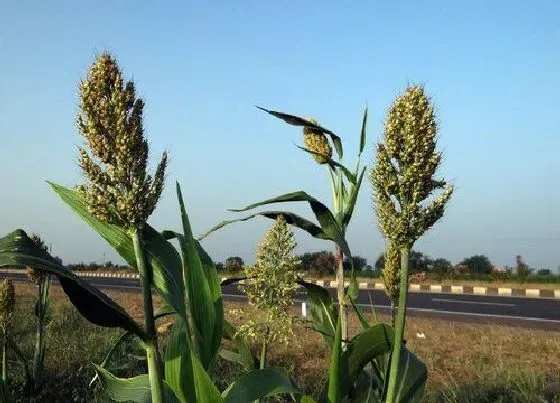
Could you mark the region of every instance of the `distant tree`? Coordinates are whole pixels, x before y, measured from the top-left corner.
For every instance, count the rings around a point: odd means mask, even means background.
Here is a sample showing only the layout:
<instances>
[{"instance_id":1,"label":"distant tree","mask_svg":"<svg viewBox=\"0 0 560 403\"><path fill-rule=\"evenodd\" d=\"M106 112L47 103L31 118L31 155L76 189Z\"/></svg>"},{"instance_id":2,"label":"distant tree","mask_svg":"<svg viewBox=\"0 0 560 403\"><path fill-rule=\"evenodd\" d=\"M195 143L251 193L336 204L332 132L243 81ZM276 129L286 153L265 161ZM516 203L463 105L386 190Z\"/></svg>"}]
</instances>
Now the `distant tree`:
<instances>
[{"instance_id":1,"label":"distant tree","mask_svg":"<svg viewBox=\"0 0 560 403\"><path fill-rule=\"evenodd\" d=\"M540 269L537 271L537 275L542 276L551 276L552 274L552 270L550 269Z\"/></svg>"},{"instance_id":2,"label":"distant tree","mask_svg":"<svg viewBox=\"0 0 560 403\"><path fill-rule=\"evenodd\" d=\"M489 274L492 272L493 266L488 257L481 255L475 255L470 257L463 260L459 265L461 266L465 266L469 273L478 274Z\"/></svg>"},{"instance_id":3,"label":"distant tree","mask_svg":"<svg viewBox=\"0 0 560 403\"><path fill-rule=\"evenodd\" d=\"M316 273L322 275L330 274L334 274L335 269L336 265L336 261L335 257L332 252L322 251L321 252L317 252L313 254L313 259L311 265L311 270Z\"/></svg>"},{"instance_id":4,"label":"distant tree","mask_svg":"<svg viewBox=\"0 0 560 403\"><path fill-rule=\"evenodd\" d=\"M377 259L374 266L376 270L383 270L383 269L385 265L385 253L381 253Z\"/></svg>"},{"instance_id":5,"label":"distant tree","mask_svg":"<svg viewBox=\"0 0 560 403\"><path fill-rule=\"evenodd\" d=\"M453 266L449 260L442 258L438 258L434 260L433 259L433 264L432 271L440 275L444 275L448 273L452 270Z\"/></svg>"},{"instance_id":6,"label":"distant tree","mask_svg":"<svg viewBox=\"0 0 560 403\"><path fill-rule=\"evenodd\" d=\"M215 264L217 272L223 271L225 266L224 265L222 262L218 262Z\"/></svg>"},{"instance_id":7,"label":"distant tree","mask_svg":"<svg viewBox=\"0 0 560 403\"><path fill-rule=\"evenodd\" d=\"M516 272L519 279L519 280L524 281L529 276L532 271L529 267L523 260L522 256L517 254L516 259Z\"/></svg>"},{"instance_id":8,"label":"distant tree","mask_svg":"<svg viewBox=\"0 0 560 403\"><path fill-rule=\"evenodd\" d=\"M354 269L357 271L361 271L366 269L367 265L367 259L363 257L359 256L352 256L352 260L354 265ZM350 261L346 256L344 263L344 270L350 270L351 268Z\"/></svg>"},{"instance_id":9,"label":"distant tree","mask_svg":"<svg viewBox=\"0 0 560 403\"><path fill-rule=\"evenodd\" d=\"M431 258L425 255L421 252L416 251L412 250L409 256L409 273L413 273L424 272L429 271L432 266L433 266L433 262Z\"/></svg>"},{"instance_id":10,"label":"distant tree","mask_svg":"<svg viewBox=\"0 0 560 403\"><path fill-rule=\"evenodd\" d=\"M242 270L244 266L244 262L242 258L238 256L232 256L234 257L229 257L225 260L224 265L226 270L228 271L235 272L240 271Z\"/></svg>"},{"instance_id":11,"label":"distant tree","mask_svg":"<svg viewBox=\"0 0 560 403\"><path fill-rule=\"evenodd\" d=\"M433 260L429 257L420 252L412 250L409 255L409 273L415 273L429 271L433 266ZM385 254L381 253L377 259L374 266L376 270L383 270L385 263Z\"/></svg>"}]
</instances>

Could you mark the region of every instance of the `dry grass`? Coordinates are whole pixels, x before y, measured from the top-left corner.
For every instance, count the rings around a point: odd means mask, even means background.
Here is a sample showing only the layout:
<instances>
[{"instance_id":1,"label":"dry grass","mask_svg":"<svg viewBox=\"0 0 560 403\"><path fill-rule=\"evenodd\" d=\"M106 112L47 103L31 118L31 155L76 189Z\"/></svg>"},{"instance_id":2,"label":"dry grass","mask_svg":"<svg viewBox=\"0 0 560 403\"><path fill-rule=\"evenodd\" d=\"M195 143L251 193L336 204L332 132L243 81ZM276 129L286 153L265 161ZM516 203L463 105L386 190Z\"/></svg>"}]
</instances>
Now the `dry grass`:
<instances>
[{"instance_id":1,"label":"dry grass","mask_svg":"<svg viewBox=\"0 0 560 403\"><path fill-rule=\"evenodd\" d=\"M528 374L547 374L560 379L560 330L534 330L517 327L499 326L488 324L472 324L432 318L408 317L406 336L408 348L414 352L427 364L429 372L428 395L434 397L436 392L454 385L471 383L516 369ZM329 351L323 344L319 335L311 329L311 323L301 318L301 311L294 309L294 315L299 315L295 330L296 338L289 346L273 345L270 349L269 361L271 365L283 367L292 375L298 385L308 393L315 395L321 390L328 370ZM107 290L106 294L118 302L122 306L137 320L141 321L143 315L141 295L136 293ZM33 286L16 283L17 295L30 300L35 291ZM235 324L239 319L230 315L230 309L247 307L243 303L225 302L225 316ZM349 324L351 336L360 330L358 319L351 315ZM52 286L52 295L56 300L66 298L59 286ZM168 331L165 325L170 319L158 320L158 326L164 333ZM236 378L236 369L230 367L224 370L231 372L229 376ZM161 305L161 298L155 297L155 306ZM416 333L424 333L425 339L418 338ZM381 315L379 320L388 321L387 316ZM368 314L368 320L373 321L372 317ZM253 346L256 354L258 346Z\"/></svg>"}]
</instances>

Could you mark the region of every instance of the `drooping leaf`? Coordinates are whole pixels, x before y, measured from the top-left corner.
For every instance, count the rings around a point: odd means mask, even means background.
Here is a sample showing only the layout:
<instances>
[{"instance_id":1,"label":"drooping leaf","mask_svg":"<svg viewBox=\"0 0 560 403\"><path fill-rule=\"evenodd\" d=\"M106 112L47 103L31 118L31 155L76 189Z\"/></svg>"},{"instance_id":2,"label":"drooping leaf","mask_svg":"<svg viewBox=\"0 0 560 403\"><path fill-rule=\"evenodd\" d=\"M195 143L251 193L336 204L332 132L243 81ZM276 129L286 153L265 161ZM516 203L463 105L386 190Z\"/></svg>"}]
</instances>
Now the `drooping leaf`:
<instances>
[{"instance_id":1,"label":"drooping leaf","mask_svg":"<svg viewBox=\"0 0 560 403\"><path fill-rule=\"evenodd\" d=\"M362 124L361 129L360 140L359 153L361 154L363 151L365 147L367 131L368 108L368 107L367 104L364 110Z\"/></svg>"},{"instance_id":2,"label":"drooping leaf","mask_svg":"<svg viewBox=\"0 0 560 403\"><path fill-rule=\"evenodd\" d=\"M113 345L108 352L105 358L99 366L100 367L105 369L112 357L121 345L128 341L134 334L128 331L126 331L121 334ZM90 382L90 387L98 378L97 372Z\"/></svg>"},{"instance_id":3,"label":"drooping leaf","mask_svg":"<svg viewBox=\"0 0 560 403\"><path fill-rule=\"evenodd\" d=\"M331 211L322 203L302 190L295 192L285 194L269 199L249 205L241 209L235 209L229 210L235 212L241 212L253 209L260 206L275 203L304 201L309 203L312 210L324 233L339 246L341 247L345 255L349 258L351 258L351 253L348 245L345 239L343 231Z\"/></svg>"},{"instance_id":4,"label":"drooping leaf","mask_svg":"<svg viewBox=\"0 0 560 403\"><path fill-rule=\"evenodd\" d=\"M403 346L401 350L399 372L398 376L396 401L399 403L416 403L421 401L424 394L428 374L427 373L427 367L418 357Z\"/></svg>"},{"instance_id":5,"label":"drooping leaf","mask_svg":"<svg viewBox=\"0 0 560 403\"><path fill-rule=\"evenodd\" d=\"M307 119L297 116L280 112L268 110L262 107L256 106L257 108L266 112L273 116L283 120L287 123L291 125L303 127L308 127L314 130L319 131L330 136L331 140L333 143L336 151L340 158L344 157L343 156L343 152L342 143L340 137L335 134L331 131L319 125L313 123Z\"/></svg>"},{"instance_id":6,"label":"drooping leaf","mask_svg":"<svg viewBox=\"0 0 560 403\"><path fill-rule=\"evenodd\" d=\"M339 316L337 322L331 357L329 371L328 398L328 403L340 403L343 395L341 390L344 386L344 380L341 376L344 371L342 371L341 362L342 344L341 319Z\"/></svg>"},{"instance_id":7,"label":"drooping leaf","mask_svg":"<svg viewBox=\"0 0 560 403\"><path fill-rule=\"evenodd\" d=\"M148 337L144 330L129 316L123 308L88 282L73 274L70 270L59 264L46 252L36 247L34 243L23 230L19 229L0 239L0 266L12 266L31 267L48 273L57 276L62 287L72 303L87 320L96 325L107 327L119 327L132 332L139 336L142 340L146 340Z\"/></svg>"},{"instance_id":8,"label":"drooping leaf","mask_svg":"<svg viewBox=\"0 0 560 403\"><path fill-rule=\"evenodd\" d=\"M300 395L301 391L294 386L291 380L284 371L276 368L266 368L251 371L245 374L227 388L222 394L225 403L231 403L250 402L267 397L275 396L288 393L293 394Z\"/></svg>"},{"instance_id":9,"label":"drooping leaf","mask_svg":"<svg viewBox=\"0 0 560 403\"><path fill-rule=\"evenodd\" d=\"M164 305L158 308L154 311L154 319L156 320L166 316L172 315L177 313L172 306L168 305L169 304L164 304Z\"/></svg>"},{"instance_id":10,"label":"drooping leaf","mask_svg":"<svg viewBox=\"0 0 560 403\"><path fill-rule=\"evenodd\" d=\"M330 240L330 237L319 227L312 222L293 213L284 211L266 211L262 212L259 212L243 218L224 221L215 226L200 237L199 238L200 241L212 233L228 225L233 223L246 221L254 218L258 216L263 216L270 219L275 220L281 215L285 218L287 223L292 225L307 232L314 237L320 239Z\"/></svg>"},{"instance_id":11,"label":"drooping leaf","mask_svg":"<svg viewBox=\"0 0 560 403\"><path fill-rule=\"evenodd\" d=\"M390 352L392 343L394 337L394 333L391 327L385 324L377 324L363 331L348 343L346 350L342 353L341 362L341 375L342 395L345 396L360 373L367 364L377 358Z\"/></svg>"},{"instance_id":12,"label":"drooping leaf","mask_svg":"<svg viewBox=\"0 0 560 403\"><path fill-rule=\"evenodd\" d=\"M319 156L327 160L327 163L333 170L340 169L344 174L351 184L355 184L357 179L355 175L346 167L342 164L334 160L327 155L316 152L307 148L296 145L296 147L304 151L315 156Z\"/></svg>"},{"instance_id":13,"label":"drooping leaf","mask_svg":"<svg viewBox=\"0 0 560 403\"><path fill-rule=\"evenodd\" d=\"M313 321L314 329L321 334L326 344L332 348L335 335L337 319L337 312L333 306L333 300L332 296L328 290L318 285L307 282L300 278L297 283L301 285L306 289L307 299L310 305L310 311Z\"/></svg>"},{"instance_id":14,"label":"drooping leaf","mask_svg":"<svg viewBox=\"0 0 560 403\"><path fill-rule=\"evenodd\" d=\"M151 403L151 391L148 374L144 374L131 378L118 378L102 367L94 364L95 370L103 388L114 401L121 402ZM180 402L164 380L164 395L166 403L171 403Z\"/></svg>"},{"instance_id":15,"label":"drooping leaf","mask_svg":"<svg viewBox=\"0 0 560 403\"><path fill-rule=\"evenodd\" d=\"M366 171L366 167L363 167L356 184L351 188L351 192L349 193L345 204L345 208L343 216L343 224L344 228L347 228L351 220L361 186L365 171Z\"/></svg>"},{"instance_id":16,"label":"drooping leaf","mask_svg":"<svg viewBox=\"0 0 560 403\"><path fill-rule=\"evenodd\" d=\"M181 245L183 257L183 273L192 321L195 328L193 332L196 351L204 368L211 369L217 359L223 332L223 304L220 284L217 276L217 272L213 262L198 242L194 240L189 220L185 209L180 187L177 182L177 195L180 207L183 226L183 235Z\"/></svg>"},{"instance_id":17,"label":"drooping leaf","mask_svg":"<svg viewBox=\"0 0 560 403\"><path fill-rule=\"evenodd\" d=\"M236 348L237 352L235 353L222 349L220 354L223 358L240 364L248 371L255 369L255 360L244 337L241 335L236 335L236 330L234 326L227 321L224 321L224 333L223 335L224 339L232 341Z\"/></svg>"},{"instance_id":18,"label":"drooping leaf","mask_svg":"<svg viewBox=\"0 0 560 403\"><path fill-rule=\"evenodd\" d=\"M180 258L175 248L168 242L155 230L146 224L142 236L146 258L146 264L150 265L153 276L153 286L164 300L175 308L175 310L183 315L185 314L182 293L183 288L182 284L181 265ZM126 230L115 225L102 222L89 213L88 209L77 191L52 183L48 182L53 189L65 203L111 245L120 256L132 267L136 267L136 258L132 238Z\"/></svg>"}]
</instances>

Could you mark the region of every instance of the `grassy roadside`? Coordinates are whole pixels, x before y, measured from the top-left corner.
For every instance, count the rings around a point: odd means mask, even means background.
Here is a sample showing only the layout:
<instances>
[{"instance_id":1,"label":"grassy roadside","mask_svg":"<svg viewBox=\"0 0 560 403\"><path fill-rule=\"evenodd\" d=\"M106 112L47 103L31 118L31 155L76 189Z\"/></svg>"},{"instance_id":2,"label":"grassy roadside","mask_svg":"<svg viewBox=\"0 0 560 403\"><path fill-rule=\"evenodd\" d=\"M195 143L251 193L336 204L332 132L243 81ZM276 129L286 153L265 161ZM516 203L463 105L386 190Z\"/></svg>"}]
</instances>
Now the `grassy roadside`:
<instances>
[{"instance_id":1,"label":"grassy roadside","mask_svg":"<svg viewBox=\"0 0 560 403\"><path fill-rule=\"evenodd\" d=\"M535 330L485 324L473 324L415 317L410 317L406 337L408 346L428 365L429 375L426 401L475 402L495 401L512 402L546 401L538 398L556 390L560 396L560 330ZM87 387L94 373L90 362L99 363L120 333L119 329L106 329L89 324L74 310L58 286L52 286L53 312L45 361L47 374L47 387L41 395L33 398L21 397L22 366L10 355L10 388L18 394L22 402L56 401L95 402L107 401L102 391L97 386ZM306 392L316 395L326 380L329 355L318 334L311 330L311 324L298 318L295 329L296 338L289 346L273 345L270 350L270 363L285 368ZM31 357L33 346L33 319L32 306L34 287L16 282L17 306L15 337L27 356ZM131 376L143 370L144 364L137 351L130 347L125 351L121 352L110 368L120 376ZM136 319L142 320L142 302L140 294L116 291L106 291ZM216 378L222 388L239 376L239 369L226 362L219 362ZM226 315L234 324L243 321L243 315L231 315L230 311L247 308L243 303L227 302L225 308ZM158 322L158 327L163 336L169 331L170 318ZM350 334L357 334L359 324L355 317L350 316ZM506 393L505 400L484 400L484 393L493 396ZM294 315L302 314L294 308ZM416 334L423 334L426 338L419 338ZM156 306L162 303L156 297ZM381 320L387 320L386 316L380 315Z\"/></svg>"}]
</instances>

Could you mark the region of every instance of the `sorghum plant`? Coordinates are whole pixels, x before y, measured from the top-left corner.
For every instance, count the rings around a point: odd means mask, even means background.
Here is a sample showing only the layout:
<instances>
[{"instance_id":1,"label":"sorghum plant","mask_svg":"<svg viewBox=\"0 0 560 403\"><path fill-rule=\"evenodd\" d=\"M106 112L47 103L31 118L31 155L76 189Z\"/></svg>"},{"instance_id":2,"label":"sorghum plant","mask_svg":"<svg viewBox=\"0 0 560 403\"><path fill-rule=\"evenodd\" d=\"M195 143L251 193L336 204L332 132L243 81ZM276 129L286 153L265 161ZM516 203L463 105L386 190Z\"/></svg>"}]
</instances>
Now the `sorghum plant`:
<instances>
[{"instance_id":1,"label":"sorghum plant","mask_svg":"<svg viewBox=\"0 0 560 403\"><path fill-rule=\"evenodd\" d=\"M383 141L377 144L377 156L375 165L370 174L370 179L374 189L376 213L381 230L391 246L400 250L400 277L398 307L395 329L395 338L391 359L387 397L387 402L392 403L396 401L397 391L397 377L400 369L408 290L408 273L409 253L415 241L431 227L443 216L445 205L452 195L453 186L446 186L446 181L433 178L440 165L442 154L436 150L437 123L434 108L421 86L410 86L398 97L390 108L386 122ZM426 200L438 189L444 189L441 193L430 201Z\"/></svg>"},{"instance_id":2,"label":"sorghum plant","mask_svg":"<svg viewBox=\"0 0 560 403\"><path fill-rule=\"evenodd\" d=\"M253 319L240 326L239 333L259 340L262 344L260 360L260 369L264 368L266 364L267 347L270 343L275 342L287 343L293 335L292 324L292 318L288 312L289 307L293 305L293 300L297 285L297 275L295 268L299 262L293 254L296 243L292 232L283 216L279 216L266 234L262 242L258 245L256 263L246 269L247 280L240 287L248 297L250 305L256 310L258 319Z\"/></svg>"},{"instance_id":3,"label":"sorghum plant","mask_svg":"<svg viewBox=\"0 0 560 403\"><path fill-rule=\"evenodd\" d=\"M27 273L29 280L37 286L38 290L37 299L35 305L35 315L37 319L36 328L36 339L33 359L32 378L33 388L39 388L42 380L44 357L46 346L45 328L49 305L49 294L51 282L51 277L48 273L29 267ZM30 238L35 243L36 247L48 253L48 247L40 237L36 234L32 234Z\"/></svg>"},{"instance_id":4,"label":"sorghum plant","mask_svg":"<svg viewBox=\"0 0 560 403\"><path fill-rule=\"evenodd\" d=\"M395 305L397 301L399 293L400 254L400 250L393 243L388 241L385 254L384 265L382 272L382 276L386 294L389 298L391 303L391 321L393 328L395 325Z\"/></svg>"},{"instance_id":5,"label":"sorghum plant","mask_svg":"<svg viewBox=\"0 0 560 403\"><path fill-rule=\"evenodd\" d=\"M345 239L346 231L351 220L365 171L365 167L360 166L361 155L365 146L367 126L367 107L364 111L361 128L359 150L354 171L350 170L342 164L343 152L341 138L330 130L323 127L315 120L257 107L273 116L283 120L290 125L302 127L304 147L298 147L305 152L312 155L316 163L326 167L331 181L333 200L333 211L329 210L327 206L308 194L302 191L290 193L249 205L243 209L233 210L239 212L249 210L263 205L284 202L303 201L308 202L316 218L319 222L320 227L309 221L293 213L282 211L270 211L258 213L246 218L222 222L213 228L201 237L202 239L212 232L233 222L246 220L259 215L274 219L280 214L284 215L288 223L306 231L314 237L335 242L337 267L336 271L337 291L339 307L339 313L342 323L341 330L342 340L347 343L347 325L346 320L347 296L344 285L344 257L348 257L353 266L350 249ZM336 152L339 161L333 160L333 147ZM352 283L356 283L352 267Z\"/></svg>"},{"instance_id":6,"label":"sorghum plant","mask_svg":"<svg viewBox=\"0 0 560 403\"><path fill-rule=\"evenodd\" d=\"M146 332L151 337L146 350L153 402L162 402L161 363L158 352L151 288L153 281L152 274L146 261L142 231L147 219L154 210L162 191L167 160L167 156L165 152L153 177L147 174L148 152L148 143L144 137L143 120L144 101L136 96L134 83L130 81L124 83L121 71L115 59L107 53L101 53L91 67L87 79L82 81L80 87L80 113L77 119L78 128L86 141L91 155L84 147L79 148L80 155L79 164L86 178L86 183L79 186L78 190L91 214L99 220L125 228L133 241L136 259L136 266L141 277L143 293Z\"/></svg>"},{"instance_id":7,"label":"sorghum plant","mask_svg":"<svg viewBox=\"0 0 560 403\"><path fill-rule=\"evenodd\" d=\"M7 378L7 352L8 336L14 310L15 306L15 289L12 280L8 279L4 279L0 284L0 329L2 332L3 339L2 348L2 377L5 382Z\"/></svg>"}]
</instances>

